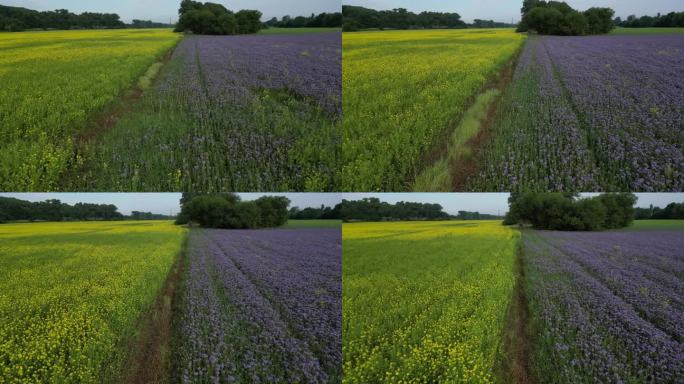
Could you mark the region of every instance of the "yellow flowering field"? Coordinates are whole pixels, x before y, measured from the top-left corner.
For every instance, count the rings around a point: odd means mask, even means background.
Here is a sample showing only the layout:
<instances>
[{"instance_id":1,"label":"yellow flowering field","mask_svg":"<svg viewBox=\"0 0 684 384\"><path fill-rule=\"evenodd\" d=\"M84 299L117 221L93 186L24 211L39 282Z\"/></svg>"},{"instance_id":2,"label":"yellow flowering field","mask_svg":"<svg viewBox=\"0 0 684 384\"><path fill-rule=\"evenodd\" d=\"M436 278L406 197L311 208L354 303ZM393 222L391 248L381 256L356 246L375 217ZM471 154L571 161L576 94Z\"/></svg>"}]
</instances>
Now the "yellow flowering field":
<instances>
[{"instance_id":1,"label":"yellow flowering field","mask_svg":"<svg viewBox=\"0 0 684 384\"><path fill-rule=\"evenodd\" d=\"M54 190L59 179L71 164L79 161L74 146L75 137L82 131L88 118L114 100L180 39L180 35L168 30L127 30L47 31L0 34L0 139L0 189L5 191Z\"/></svg>"},{"instance_id":2,"label":"yellow flowering field","mask_svg":"<svg viewBox=\"0 0 684 384\"><path fill-rule=\"evenodd\" d=\"M125 359L128 343L135 333L136 322L154 300L181 249L185 230L166 221L41 223L5 224L0 226L0 383L98 383L116 381Z\"/></svg>"},{"instance_id":3,"label":"yellow flowering field","mask_svg":"<svg viewBox=\"0 0 684 384\"><path fill-rule=\"evenodd\" d=\"M343 355L344 383L489 383L495 381L494 369L502 354L502 334L508 304L515 282L514 271L515 255L520 236L517 230L502 226L499 221L443 221L435 222L345 223L343 227Z\"/></svg>"},{"instance_id":4,"label":"yellow flowering field","mask_svg":"<svg viewBox=\"0 0 684 384\"><path fill-rule=\"evenodd\" d=\"M448 131L456 125L475 96L513 56L523 43L526 36L507 29L479 30L433 30L356 32L343 34L343 152L344 160L343 171L344 189L349 191L368 190L396 191L410 189L411 182L421 170L422 162Z\"/></svg>"}]
</instances>

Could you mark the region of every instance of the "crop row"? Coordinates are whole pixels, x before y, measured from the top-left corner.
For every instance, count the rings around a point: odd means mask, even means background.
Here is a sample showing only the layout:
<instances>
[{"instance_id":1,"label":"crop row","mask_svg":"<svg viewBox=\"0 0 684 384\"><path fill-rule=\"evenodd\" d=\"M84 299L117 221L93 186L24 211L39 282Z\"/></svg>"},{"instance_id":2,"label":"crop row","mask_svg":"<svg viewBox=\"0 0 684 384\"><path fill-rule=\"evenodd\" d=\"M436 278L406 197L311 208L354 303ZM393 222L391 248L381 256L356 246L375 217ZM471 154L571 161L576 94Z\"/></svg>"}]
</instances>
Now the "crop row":
<instances>
[{"instance_id":1,"label":"crop row","mask_svg":"<svg viewBox=\"0 0 684 384\"><path fill-rule=\"evenodd\" d=\"M295 230L241 231L200 230L191 232L188 248L188 264L178 308L177 377L184 383L242 382L300 382L319 383L338 382L341 378L341 298L340 235L337 229L300 229Z\"/></svg>"},{"instance_id":2,"label":"crop row","mask_svg":"<svg viewBox=\"0 0 684 384\"><path fill-rule=\"evenodd\" d=\"M532 361L535 375L543 382L573 383L599 381L677 383L684 375L684 292L684 260L681 253L684 243L681 233L676 231L648 231L640 232L584 233L544 232L527 233L523 238L527 265L527 287L535 335L535 354Z\"/></svg>"},{"instance_id":3,"label":"crop row","mask_svg":"<svg viewBox=\"0 0 684 384\"><path fill-rule=\"evenodd\" d=\"M473 190L583 190L680 191L684 185L684 156L683 139L684 115L682 89L684 83L678 71L684 52L684 43L678 35L652 36L540 37L529 39L516 70L513 83L506 92L499 107L498 115L493 125L493 141L486 146L481 173L471 181L469 188Z\"/></svg>"}]
</instances>

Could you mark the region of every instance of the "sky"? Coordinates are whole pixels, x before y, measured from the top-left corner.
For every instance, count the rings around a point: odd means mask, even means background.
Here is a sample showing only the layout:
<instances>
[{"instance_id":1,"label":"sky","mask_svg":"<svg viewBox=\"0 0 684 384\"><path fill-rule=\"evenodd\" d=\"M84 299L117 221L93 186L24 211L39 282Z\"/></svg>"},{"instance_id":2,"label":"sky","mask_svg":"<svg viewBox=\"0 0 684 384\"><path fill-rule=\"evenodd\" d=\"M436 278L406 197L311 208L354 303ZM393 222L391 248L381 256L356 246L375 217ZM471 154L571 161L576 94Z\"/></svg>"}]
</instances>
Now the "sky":
<instances>
[{"instance_id":1,"label":"sky","mask_svg":"<svg viewBox=\"0 0 684 384\"><path fill-rule=\"evenodd\" d=\"M0 193L1 196L36 202L51 199L57 199L65 203L72 205L79 202L116 205L121 213L128 215L133 211L139 211L175 215L180 211L179 201L181 193ZM341 194L336 193L238 193L243 200L253 200L265 195L276 195L288 197L291 201L290 207L297 206L301 208L312 207L318 207L322 204L329 206L333 206L341 202Z\"/></svg>"},{"instance_id":2,"label":"sky","mask_svg":"<svg viewBox=\"0 0 684 384\"><path fill-rule=\"evenodd\" d=\"M356 5L380 10L384 9L403 8L416 12L428 10L432 11L451 12L459 13L464 21L471 22L476 18L504 22L518 22L520 18L520 10L523 0L459 0L455 1L439 0L342 0L344 5ZM654 15L658 13L668 13L674 11L684 11L684 1L679 0L564 0L571 6L580 11L593 7L609 7L616 11L616 15L625 18L630 14L645 15Z\"/></svg>"},{"instance_id":3,"label":"sky","mask_svg":"<svg viewBox=\"0 0 684 384\"><path fill-rule=\"evenodd\" d=\"M0 0L1 5L17 6L42 11L60 9L67 9L72 12L77 13L88 12L117 13L123 21L129 22L133 19L152 20L158 22L176 22L180 0L101 0L97 1L81 0ZM229 1L211 0L211 2L222 4L231 10L236 11L243 9L257 9L263 13L262 22L274 17L280 18L285 15L297 16L302 15L307 16L312 13L333 12L341 12L341 0L233 0Z\"/></svg>"},{"instance_id":4,"label":"sky","mask_svg":"<svg viewBox=\"0 0 684 384\"><path fill-rule=\"evenodd\" d=\"M482 213L504 215L508 209L507 201L509 193L344 193L343 198L347 200L356 200L368 197L377 197L382 201L390 203L395 203L400 201L430 203L436 203L441 205L447 213L456 215L459 210L470 211L476 211ZM663 208L671 202L684 203L684 193L636 193L638 200L636 206L641 207L647 207L651 204ZM599 195L594 193L583 193L582 197Z\"/></svg>"}]
</instances>

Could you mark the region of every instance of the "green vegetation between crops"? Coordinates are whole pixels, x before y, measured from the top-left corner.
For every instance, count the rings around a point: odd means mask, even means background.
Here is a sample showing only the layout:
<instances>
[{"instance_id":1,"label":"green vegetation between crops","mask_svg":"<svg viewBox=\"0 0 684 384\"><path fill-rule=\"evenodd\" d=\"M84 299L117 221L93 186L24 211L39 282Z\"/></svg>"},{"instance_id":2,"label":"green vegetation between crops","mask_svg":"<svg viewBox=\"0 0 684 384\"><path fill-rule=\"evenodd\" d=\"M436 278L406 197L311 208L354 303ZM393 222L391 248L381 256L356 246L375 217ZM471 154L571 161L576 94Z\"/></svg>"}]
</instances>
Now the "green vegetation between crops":
<instances>
[{"instance_id":1,"label":"green vegetation between crops","mask_svg":"<svg viewBox=\"0 0 684 384\"><path fill-rule=\"evenodd\" d=\"M176 257L181 250L185 230L168 222L99 222L8 224L0 226L0 338L0 383L105 383L118 381L128 354L128 343L137 335L137 321L154 301Z\"/></svg>"},{"instance_id":2,"label":"green vegetation between crops","mask_svg":"<svg viewBox=\"0 0 684 384\"><path fill-rule=\"evenodd\" d=\"M124 90L129 88L155 62L181 38L169 30L90 30L75 31L30 32L0 35L0 101L0 189L5 191L54 190L59 188L60 180L68 170L82 160L76 152L78 137L85 134L86 123L94 113L116 100Z\"/></svg>"},{"instance_id":3,"label":"green vegetation between crops","mask_svg":"<svg viewBox=\"0 0 684 384\"><path fill-rule=\"evenodd\" d=\"M439 30L360 32L343 34L343 166L343 190L407 190L423 167L425 158L445 137L464 115L471 100L511 58L524 41L525 36L509 30Z\"/></svg>"},{"instance_id":4,"label":"green vegetation between crops","mask_svg":"<svg viewBox=\"0 0 684 384\"><path fill-rule=\"evenodd\" d=\"M413 186L414 191L428 191L435 192L442 191L446 192L454 190L454 180L452 174L452 165L458 166L467 161L474 161L472 157L473 155L472 148L468 145L468 141L476 137L480 131L481 126L486 116L488 110L501 92L496 89L490 89L478 95L473 105L468 109L459 125L453 132L449 142L447 144L447 154L440 159L431 166L424 170L416 179Z\"/></svg>"},{"instance_id":5,"label":"green vegetation between crops","mask_svg":"<svg viewBox=\"0 0 684 384\"><path fill-rule=\"evenodd\" d=\"M502 334L508 306L515 280L514 273L515 254L520 237L518 232L502 225L497 221L480 221L458 222L359 223L343 225L343 366L345 383L374 383L443 382L486 383L495 381L494 369L502 357Z\"/></svg>"}]
</instances>

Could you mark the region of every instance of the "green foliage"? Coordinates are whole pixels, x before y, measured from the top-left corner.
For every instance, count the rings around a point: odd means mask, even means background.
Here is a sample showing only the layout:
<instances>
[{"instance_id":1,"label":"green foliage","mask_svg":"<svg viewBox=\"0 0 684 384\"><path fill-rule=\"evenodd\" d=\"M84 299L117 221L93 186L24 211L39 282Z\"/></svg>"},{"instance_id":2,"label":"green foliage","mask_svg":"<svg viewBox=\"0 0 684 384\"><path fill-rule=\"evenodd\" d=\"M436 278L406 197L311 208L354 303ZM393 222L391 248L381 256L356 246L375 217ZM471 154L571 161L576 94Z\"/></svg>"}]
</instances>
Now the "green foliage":
<instances>
[{"instance_id":1,"label":"green foliage","mask_svg":"<svg viewBox=\"0 0 684 384\"><path fill-rule=\"evenodd\" d=\"M656 17L650 16L644 16L638 17L635 15L631 15L624 21L619 18L614 19L617 26L628 28L663 28L684 27L684 12L671 12L665 15L661 15L659 12Z\"/></svg>"},{"instance_id":2,"label":"green foliage","mask_svg":"<svg viewBox=\"0 0 684 384\"><path fill-rule=\"evenodd\" d=\"M436 204L409 202L400 202L393 204L382 202L377 198L364 198L356 201L343 200L340 207L342 219L346 221L355 220L371 221L392 220L415 220L426 219L431 220L448 219L449 215L443 211L442 205Z\"/></svg>"},{"instance_id":3,"label":"green foliage","mask_svg":"<svg viewBox=\"0 0 684 384\"><path fill-rule=\"evenodd\" d=\"M291 208L288 213L288 218L296 220L337 220L341 219L341 204L337 204L334 208L323 205L319 208L315 208L309 207L302 209L296 206Z\"/></svg>"},{"instance_id":4,"label":"green foliage","mask_svg":"<svg viewBox=\"0 0 684 384\"><path fill-rule=\"evenodd\" d=\"M617 193L603 194L596 197L579 199L576 194L524 192L526 193L512 193L509 199L509 210L504 221L506 225L517 224L529 224L538 229L580 231L594 231L608 229L614 229L628 227L634 218L634 206L637 197L629 193Z\"/></svg>"},{"instance_id":5,"label":"green foliage","mask_svg":"<svg viewBox=\"0 0 684 384\"><path fill-rule=\"evenodd\" d=\"M540 34L549 35L572 35L601 34L610 32L614 27L612 18L614 11L609 8L591 8L583 12L580 12L573 9L565 2L552 1L525 1L522 10L523 17L517 31L525 32L523 31L533 30Z\"/></svg>"},{"instance_id":6,"label":"green foliage","mask_svg":"<svg viewBox=\"0 0 684 384\"><path fill-rule=\"evenodd\" d=\"M0 197L0 222L5 221L17 221L22 220L33 221L61 221L84 220L118 220L123 219L123 215L119 213L116 206L109 204L99 204L77 203L73 206L62 202L56 199L52 199L41 202L30 202L14 198Z\"/></svg>"},{"instance_id":7,"label":"green foliage","mask_svg":"<svg viewBox=\"0 0 684 384\"><path fill-rule=\"evenodd\" d=\"M179 32L190 31L197 34L220 35L249 34L258 32L261 28L261 12L254 10L242 10L236 13L232 12L220 4L208 2L202 3L189 0L183 0L179 10L179 19L175 31Z\"/></svg>"},{"instance_id":8,"label":"green foliage","mask_svg":"<svg viewBox=\"0 0 684 384\"><path fill-rule=\"evenodd\" d=\"M117 14L84 12L79 15L72 13L67 10L63 9L41 12L24 8L0 5L0 31L18 32L27 29L61 29L104 28L123 28L125 25Z\"/></svg>"},{"instance_id":9,"label":"green foliage","mask_svg":"<svg viewBox=\"0 0 684 384\"><path fill-rule=\"evenodd\" d=\"M182 207L176 224L185 224L195 222L203 227L212 228L239 229L248 229L274 227L281 226L287 222L289 201L286 197L278 196L264 196L254 201L242 202L239 196L230 194L199 195L186 199L181 200Z\"/></svg>"},{"instance_id":10,"label":"green foliage","mask_svg":"<svg viewBox=\"0 0 684 384\"><path fill-rule=\"evenodd\" d=\"M288 15L284 16L279 20L276 16L264 23L264 25L270 28L337 28L342 27L342 13L337 12L335 13L323 13L316 15L312 14L310 17L298 16L294 18Z\"/></svg>"},{"instance_id":11,"label":"green foliage","mask_svg":"<svg viewBox=\"0 0 684 384\"><path fill-rule=\"evenodd\" d=\"M388 29L442 28L466 28L466 24L461 20L459 13L422 12L418 15L403 8L379 11L362 7L343 5L342 9L343 21L343 30L348 32L371 28Z\"/></svg>"},{"instance_id":12,"label":"green foliage","mask_svg":"<svg viewBox=\"0 0 684 384\"><path fill-rule=\"evenodd\" d=\"M655 207L652 205L648 208L635 208L635 220L652 219L684 219L684 203L676 203L674 202L669 204L663 209L659 207Z\"/></svg>"}]
</instances>

